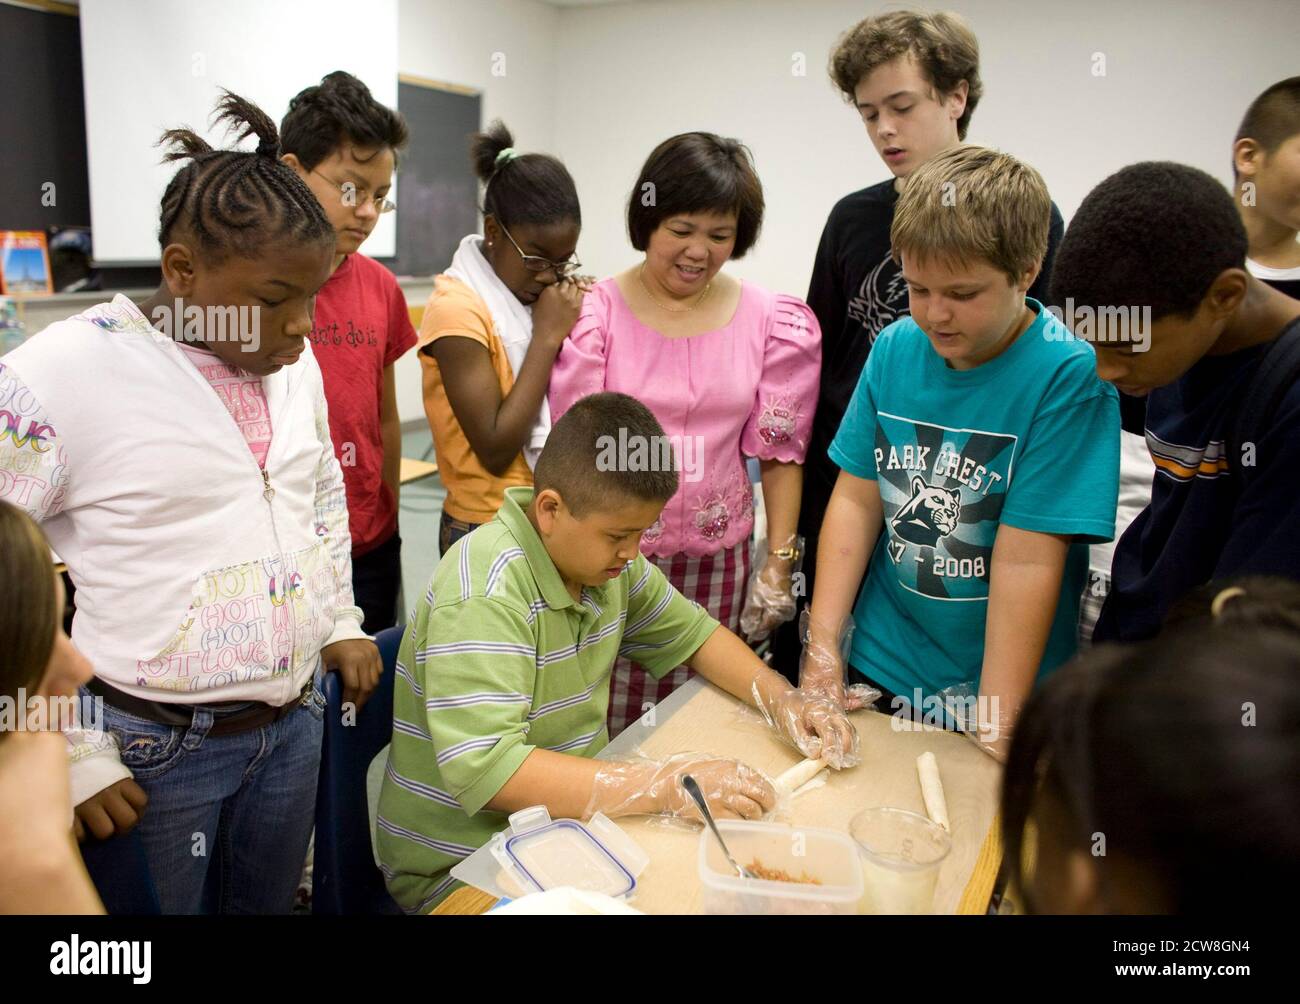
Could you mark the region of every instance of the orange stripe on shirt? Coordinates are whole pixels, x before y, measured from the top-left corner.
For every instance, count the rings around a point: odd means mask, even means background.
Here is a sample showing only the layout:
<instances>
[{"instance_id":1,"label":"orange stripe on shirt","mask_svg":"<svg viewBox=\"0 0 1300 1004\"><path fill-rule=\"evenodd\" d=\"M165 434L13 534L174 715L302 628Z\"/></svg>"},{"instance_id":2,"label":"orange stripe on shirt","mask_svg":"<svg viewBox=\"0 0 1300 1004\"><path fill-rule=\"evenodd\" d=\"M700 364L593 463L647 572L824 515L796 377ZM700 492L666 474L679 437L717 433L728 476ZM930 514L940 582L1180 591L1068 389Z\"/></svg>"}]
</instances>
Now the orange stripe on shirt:
<instances>
[{"instance_id":1,"label":"orange stripe on shirt","mask_svg":"<svg viewBox=\"0 0 1300 1004\"><path fill-rule=\"evenodd\" d=\"M1171 459L1158 456L1152 454L1152 459L1157 467L1177 477L1189 479L1197 474L1214 475L1228 472L1229 466L1225 457L1218 460L1204 460L1196 467L1190 467L1179 463Z\"/></svg>"}]
</instances>

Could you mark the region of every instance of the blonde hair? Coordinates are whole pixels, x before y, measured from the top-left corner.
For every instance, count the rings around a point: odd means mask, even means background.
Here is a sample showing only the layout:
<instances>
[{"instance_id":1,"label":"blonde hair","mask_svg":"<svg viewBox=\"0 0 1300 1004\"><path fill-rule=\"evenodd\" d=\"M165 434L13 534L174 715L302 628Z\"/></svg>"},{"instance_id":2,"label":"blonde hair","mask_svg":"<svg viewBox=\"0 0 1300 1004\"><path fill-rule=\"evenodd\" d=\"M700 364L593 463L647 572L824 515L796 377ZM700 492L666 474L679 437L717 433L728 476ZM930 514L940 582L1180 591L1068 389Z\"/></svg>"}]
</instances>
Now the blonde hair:
<instances>
[{"instance_id":1,"label":"blonde hair","mask_svg":"<svg viewBox=\"0 0 1300 1004\"><path fill-rule=\"evenodd\" d=\"M1052 202L1042 178L1033 168L1007 154L985 147L964 143L937 154L910 175L896 207L890 234L894 261L901 262L902 253L924 260L931 259L965 264L982 259L1007 275L1014 284L1041 262L1047 250Z\"/></svg>"},{"instance_id":2,"label":"blonde hair","mask_svg":"<svg viewBox=\"0 0 1300 1004\"><path fill-rule=\"evenodd\" d=\"M982 95L982 85L979 74L979 48L976 36L960 16L950 12L926 13L903 10L863 19L843 34L832 52L828 69L830 77L849 102L855 101L855 89L862 79L878 67L910 52L931 84L942 97L951 94L964 79L968 87L965 109L956 124L959 139L965 139L971 117Z\"/></svg>"}]
</instances>

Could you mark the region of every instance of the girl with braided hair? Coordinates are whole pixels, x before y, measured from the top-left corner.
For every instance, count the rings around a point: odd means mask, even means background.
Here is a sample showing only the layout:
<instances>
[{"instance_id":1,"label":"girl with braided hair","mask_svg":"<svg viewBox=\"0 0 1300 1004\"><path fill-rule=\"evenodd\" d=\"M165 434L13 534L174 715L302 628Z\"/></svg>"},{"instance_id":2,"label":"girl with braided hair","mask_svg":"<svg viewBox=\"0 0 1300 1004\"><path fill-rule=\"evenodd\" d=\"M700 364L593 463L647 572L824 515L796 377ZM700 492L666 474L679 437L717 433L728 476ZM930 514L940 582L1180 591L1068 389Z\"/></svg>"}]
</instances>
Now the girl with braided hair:
<instances>
[{"instance_id":1,"label":"girl with braided hair","mask_svg":"<svg viewBox=\"0 0 1300 1004\"><path fill-rule=\"evenodd\" d=\"M329 276L336 235L314 195L280 158L276 126L260 109L225 91L214 116L257 150L215 149L188 128L165 132L166 161L184 162L163 195L160 225L162 285L139 305L121 294L38 334L0 364L0 496L35 517L67 564L78 593L72 638L96 669L87 689L103 706L95 721L68 731L78 833L101 840L137 825L164 912L272 913L291 909L312 823L325 708L317 673L339 670L348 700L361 704L377 682L382 663L363 631L351 591L350 545L343 479L332 445L320 371L306 344L313 296Z\"/></svg>"}]
</instances>

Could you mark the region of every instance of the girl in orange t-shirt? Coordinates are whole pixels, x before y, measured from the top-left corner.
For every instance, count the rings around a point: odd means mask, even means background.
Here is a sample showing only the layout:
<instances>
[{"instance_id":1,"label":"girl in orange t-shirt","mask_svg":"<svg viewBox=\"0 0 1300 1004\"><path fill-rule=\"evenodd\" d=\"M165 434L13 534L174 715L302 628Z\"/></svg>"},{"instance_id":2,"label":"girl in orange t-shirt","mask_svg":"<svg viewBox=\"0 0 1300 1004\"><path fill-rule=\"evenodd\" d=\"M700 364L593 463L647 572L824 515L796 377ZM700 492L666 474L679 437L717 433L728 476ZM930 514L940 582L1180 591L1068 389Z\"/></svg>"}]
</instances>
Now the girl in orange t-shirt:
<instances>
[{"instance_id":1,"label":"girl in orange t-shirt","mask_svg":"<svg viewBox=\"0 0 1300 1004\"><path fill-rule=\"evenodd\" d=\"M444 554L455 541L494 516L507 487L532 483L531 469L551 427L546 392L554 359L577 319L589 279L573 275L580 264L573 258L581 227L581 214L574 182L560 160L545 154L517 154L509 131L498 121L473 138L471 149L476 172L484 184L484 234L464 237L447 271L438 276L422 322L419 341L424 403L447 496L440 523L440 551Z\"/></svg>"}]
</instances>

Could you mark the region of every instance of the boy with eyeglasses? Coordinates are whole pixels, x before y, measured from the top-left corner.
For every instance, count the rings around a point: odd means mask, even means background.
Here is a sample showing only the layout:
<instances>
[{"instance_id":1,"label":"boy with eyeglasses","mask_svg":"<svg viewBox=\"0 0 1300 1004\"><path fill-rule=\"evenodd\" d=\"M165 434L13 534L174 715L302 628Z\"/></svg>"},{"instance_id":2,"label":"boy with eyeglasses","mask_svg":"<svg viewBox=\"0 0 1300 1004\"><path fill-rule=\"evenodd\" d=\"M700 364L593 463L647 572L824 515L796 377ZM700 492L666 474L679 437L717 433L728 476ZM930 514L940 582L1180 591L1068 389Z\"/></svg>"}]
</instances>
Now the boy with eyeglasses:
<instances>
[{"instance_id":1,"label":"boy with eyeglasses","mask_svg":"<svg viewBox=\"0 0 1300 1004\"><path fill-rule=\"evenodd\" d=\"M332 440L344 474L352 548L354 602L364 611L363 629L371 634L395 624L401 576L398 506L401 439L393 365L417 342L405 298L390 270L358 252L382 215L395 209L388 197L398 151L407 141L407 128L401 114L375 101L364 83L344 71L335 71L293 98L281 125L282 160L296 171L318 199L337 235L332 274L317 295L310 341L323 375Z\"/></svg>"}]
</instances>

